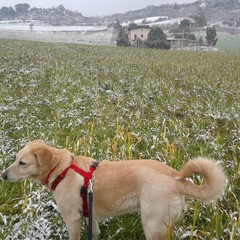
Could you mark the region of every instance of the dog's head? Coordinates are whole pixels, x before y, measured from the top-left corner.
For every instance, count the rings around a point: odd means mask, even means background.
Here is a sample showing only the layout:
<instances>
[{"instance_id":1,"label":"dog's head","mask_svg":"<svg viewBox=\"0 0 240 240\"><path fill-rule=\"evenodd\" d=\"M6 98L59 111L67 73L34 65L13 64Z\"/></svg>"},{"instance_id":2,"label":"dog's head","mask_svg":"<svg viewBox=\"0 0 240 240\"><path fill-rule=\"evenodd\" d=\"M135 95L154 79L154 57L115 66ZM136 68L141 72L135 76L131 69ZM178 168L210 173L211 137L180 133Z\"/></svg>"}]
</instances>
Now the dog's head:
<instances>
[{"instance_id":1,"label":"dog's head","mask_svg":"<svg viewBox=\"0 0 240 240\"><path fill-rule=\"evenodd\" d=\"M26 144L24 148L23 148L17 153L15 162L6 169L0 176L6 181L14 182L27 179L42 180L56 162L58 160L54 157L55 155L54 148L50 147L41 141L36 139L36 141L32 141Z\"/></svg>"}]
</instances>

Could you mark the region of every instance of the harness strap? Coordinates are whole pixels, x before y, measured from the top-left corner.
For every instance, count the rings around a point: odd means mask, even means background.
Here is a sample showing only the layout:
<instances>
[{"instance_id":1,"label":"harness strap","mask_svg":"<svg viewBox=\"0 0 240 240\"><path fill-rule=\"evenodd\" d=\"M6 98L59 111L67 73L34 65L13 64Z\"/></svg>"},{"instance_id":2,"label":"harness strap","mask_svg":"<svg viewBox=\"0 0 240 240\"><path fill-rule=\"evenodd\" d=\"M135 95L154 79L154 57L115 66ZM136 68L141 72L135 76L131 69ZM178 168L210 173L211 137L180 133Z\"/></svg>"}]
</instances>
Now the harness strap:
<instances>
[{"instance_id":1,"label":"harness strap","mask_svg":"<svg viewBox=\"0 0 240 240\"><path fill-rule=\"evenodd\" d=\"M79 174L84 177L84 183L81 189L80 194L82 198L83 202L83 215L84 217L88 217L88 184L90 179L92 179L93 172L94 172L99 163L98 162L94 162L90 167L90 168L89 172L86 172L79 168L75 165L71 164L70 168L72 169Z\"/></svg>"},{"instance_id":2,"label":"harness strap","mask_svg":"<svg viewBox=\"0 0 240 240\"><path fill-rule=\"evenodd\" d=\"M51 189L54 190L55 190L58 185L64 178L70 167L70 166L64 170L61 174L56 177L58 178L56 178L51 186Z\"/></svg>"},{"instance_id":3,"label":"harness strap","mask_svg":"<svg viewBox=\"0 0 240 240\"><path fill-rule=\"evenodd\" d=\"M56 168L55 166L53 169L51 169L47 177L43 182L43 184L48 185L50 176L52 173Z\"/></svg>"},{"instance_id":4,"label":"harness strap","mask_svg":"<svg viewBox=\"0 0 240 240\"><path fill-rule=\"evenodd\" d=\"M83 215L84 217L88 217L88 185L90 180L92 179L93 173L98 165L100 163L98 162L94 162L90 167L89 172L86 172L78 167L79 166L74 165L72 160L70 167L68 167L59 175L57 177L54 181L50 188L53 190L55 190L58 185L64 178L69 169L73 169L73 170L84 178L84 183L82 187L81 188L80 194L82 198L83 202ZM47 185L49 182L49 178L51 174L55 169L56 168L53 168L48 175L44 183L45 184Z\"/></svg>"}]
</instances>

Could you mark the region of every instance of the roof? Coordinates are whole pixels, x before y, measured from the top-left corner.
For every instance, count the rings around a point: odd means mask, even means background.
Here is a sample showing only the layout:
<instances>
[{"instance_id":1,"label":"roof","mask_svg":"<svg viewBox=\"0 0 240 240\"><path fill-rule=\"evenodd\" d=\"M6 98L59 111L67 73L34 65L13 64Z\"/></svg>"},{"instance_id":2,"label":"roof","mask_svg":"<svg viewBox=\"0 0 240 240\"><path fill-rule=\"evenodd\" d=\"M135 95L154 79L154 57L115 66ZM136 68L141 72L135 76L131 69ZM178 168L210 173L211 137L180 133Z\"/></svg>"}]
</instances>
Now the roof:
<instances>
[{"instance_id":1,"label":"roof","mask_svg":"<svg viewBox=\"0 0 240 240\"><path fill-rule=\"evenodd\" d=\"M129 29L129 31L137 29L144 29L142 28L146 29L150 29L152 28L148 25L137 25L135 23L133 27L133 25L131 26L130 24Z\"/></svg>"}]
</instances>

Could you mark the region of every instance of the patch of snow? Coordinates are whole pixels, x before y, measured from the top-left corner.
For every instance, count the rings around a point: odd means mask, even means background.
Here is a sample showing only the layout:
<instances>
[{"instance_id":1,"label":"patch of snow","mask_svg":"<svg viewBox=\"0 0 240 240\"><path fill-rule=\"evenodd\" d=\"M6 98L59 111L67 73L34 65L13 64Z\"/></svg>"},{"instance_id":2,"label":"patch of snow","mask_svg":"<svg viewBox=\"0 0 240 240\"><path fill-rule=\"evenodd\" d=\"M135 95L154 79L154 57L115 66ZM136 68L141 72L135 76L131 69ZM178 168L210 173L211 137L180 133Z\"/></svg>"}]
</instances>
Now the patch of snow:
<instances>
[{"instance_id":1,"label":"patch of snow","mask_svg":"<svg viewBox=\"0 0 240 240\"><path fill-rule=\"evenodd\" d=\"M58 26L44 25L40 25L42 24L38 22L34 24L33 29L34 32L85 32L100 31L107 30L107 26ZM30 31L30 28L29 23L18 22L14 22L0 21L0 30L6 30L25 31Z\"/></svg>"},{"instance_id":2,"label":"patch of snow","mask_svg":"<svg viewBox=\"0 0 240 240\"><path fill-rule=\"evenodd\" d=\"M203 2L203 3L200 4L200 8L203 9L205 9L207 5L207 4Z\"/></svg>"},{"instance_id":3,"label":"patch of snow","mask_svg":"<svg viewBox=\"0 0 240 240\"><path fill-rule=\"evenodd\" d=\"M154 16L156 17L151 17L145 18L134 20L134 23L138 24L142 24L143 21L150 22L148 23L155 22L160 19L164 19L165 20L169 18L166 16Z\"/></svg>"},{"instance_id":4,"label":"patch of snow","mask_svg":"<svg viewBox=\"0 0 240 240\"><path fill-rule=\"evenodd\" d=\"M148 24L155 22L160 19L161 19L165 20L169 18L166 16L153 16L155 17L151 17L139 19L134 20L134 23L137 24L142 24L144 20L146 23L147 21L147 25ZM132 21L127 21L129 22L123 22L123 24L121 25L125 26L129 25L131 22Z\"/></svg>"}]
</instances>

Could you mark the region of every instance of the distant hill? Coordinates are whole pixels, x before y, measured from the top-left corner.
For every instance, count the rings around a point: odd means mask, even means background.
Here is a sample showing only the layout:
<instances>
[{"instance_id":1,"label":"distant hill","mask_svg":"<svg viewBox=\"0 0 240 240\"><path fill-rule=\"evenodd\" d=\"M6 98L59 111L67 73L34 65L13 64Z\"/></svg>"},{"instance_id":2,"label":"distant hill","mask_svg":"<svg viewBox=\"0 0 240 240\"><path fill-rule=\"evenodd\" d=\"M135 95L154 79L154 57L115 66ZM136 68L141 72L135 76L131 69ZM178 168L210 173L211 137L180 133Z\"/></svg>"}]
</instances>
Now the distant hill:
<instances>
[{"instance_id":1,"label":"distant hill","mask_svg":"<svg viewBox=\"0 0 240 240\"><path fill-rule=\"evenodd\" d=\"M227 21L234 21L240 24L240 0L199 0L193 3L183 4L165 4L158 6L149 6L145 8L133 11L129 11L125 13L121 14L114 14L105 18L111 21L117 18L121 22L127 21L131 21L137 19L150 17L155 16L167 16L170 18L174 18L184 16L189 16L189 17L201 14L201 12L205 12L206 19L208 22Z\"/></svg>"},{"instance_id":2,"label":"distant hill","mask_svg":"<svg viewBox=\"0 0 240 240\"><path fill-rule=\"evenodd\" d=\"M31 8L29 4L23 3L25 4L17 4L13 7L2 7L0 10L0 21L12 20L33 21L39 21L52 25L70 25L68 26L76 25L80 25L84 23L90 24L95 23L100 21L98 18L84 17L80 12L76 11L72 11L67 9L62 5L56 6L58 7L46 8L37 8L35 7Z\"/></svg>"},{"instance_id":3,"label":"distant hill","mask_svg":"<svg viewBox=\"0 0 240 240\"><path fill-rule=\"evenodd\" d=\"M80 12L67 10L63 5L51 8L30 8L30 5L26 4L18 4L13 7L2 7L0 10L0 21L19 19L24 21L31 20L43 21L48 24L55 25L74 25L104 23L116 22L117 18L120 22L131 21L148 17L161 16L166 16L169 18L173 18L186 16L191 17L198 16L204 13L207 22L214 23L219 21L224 22L235 22L236 26L240 26L240 0L199 0L193 3L183 4L165 4L158 6L149 6L145 8L120 14L114 14L109 16L99 17L84 17Z\"/></svg>"}]
</instances>

